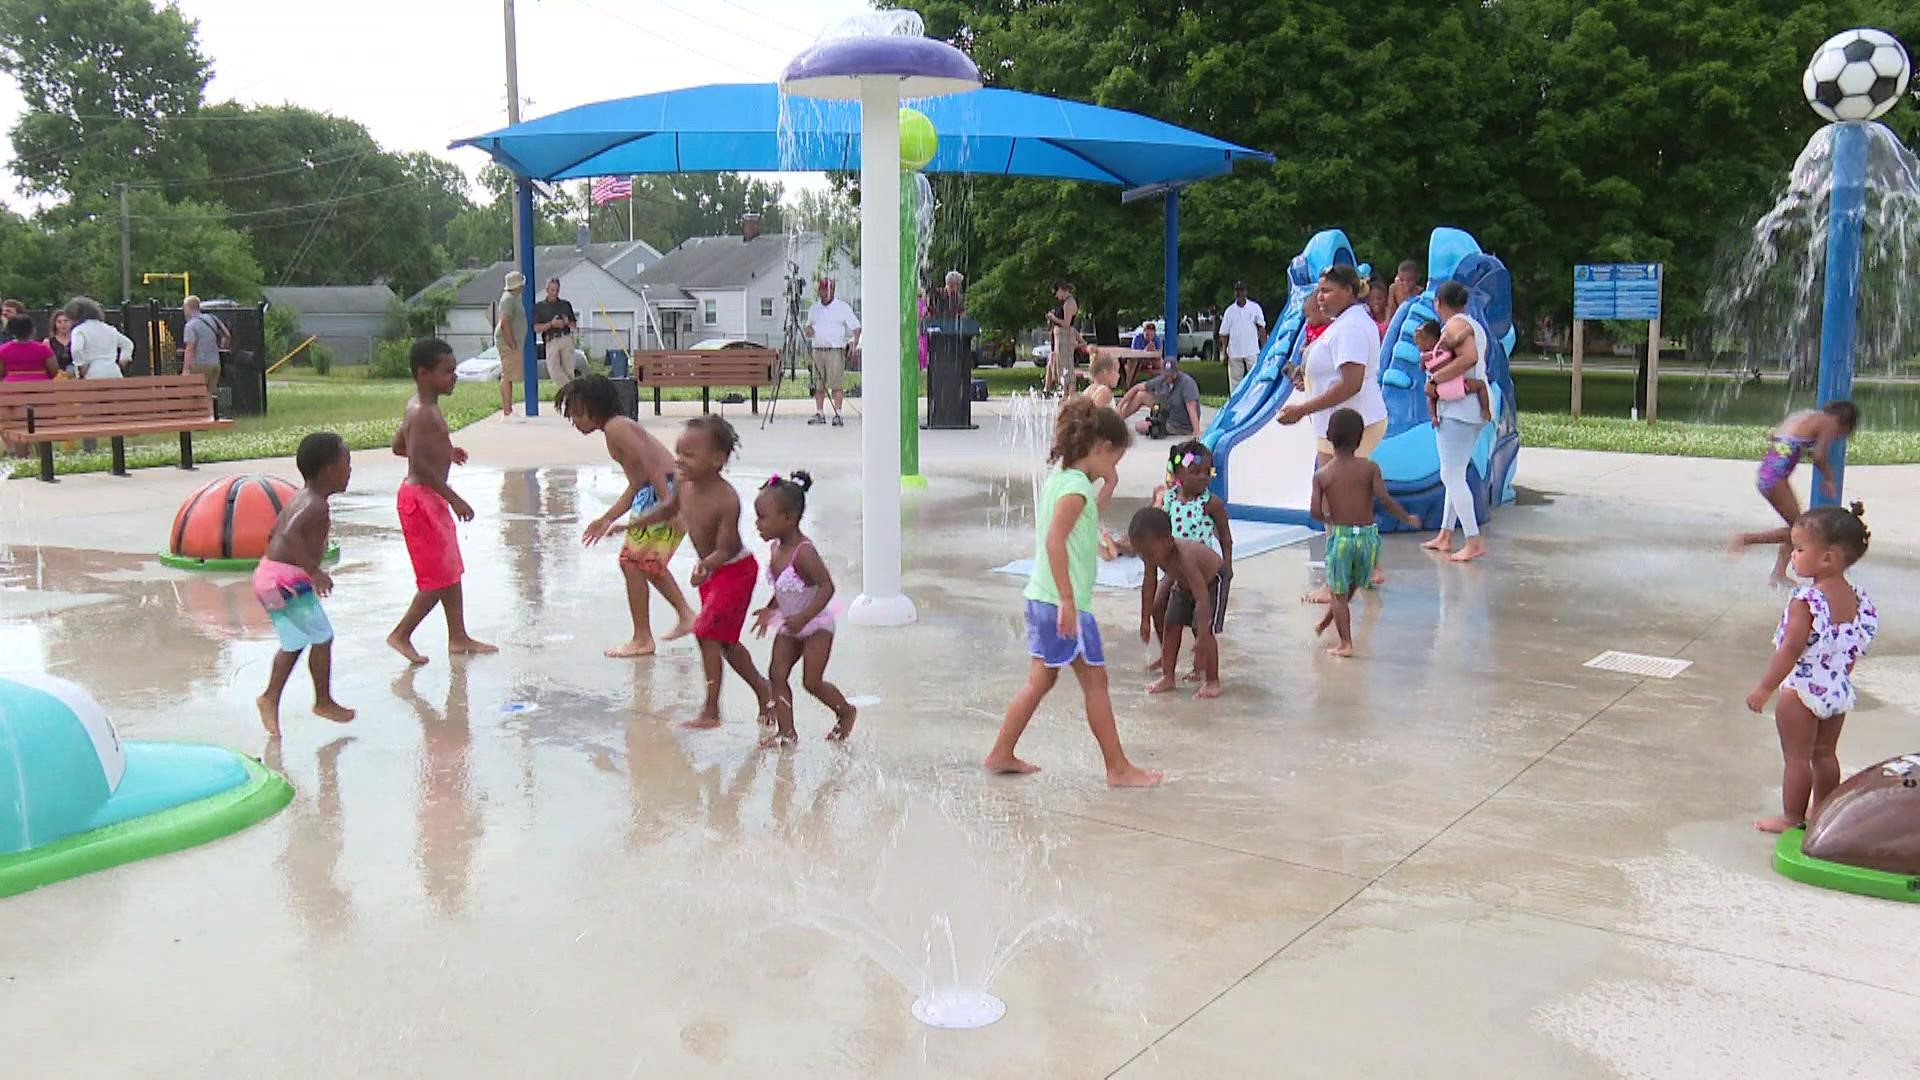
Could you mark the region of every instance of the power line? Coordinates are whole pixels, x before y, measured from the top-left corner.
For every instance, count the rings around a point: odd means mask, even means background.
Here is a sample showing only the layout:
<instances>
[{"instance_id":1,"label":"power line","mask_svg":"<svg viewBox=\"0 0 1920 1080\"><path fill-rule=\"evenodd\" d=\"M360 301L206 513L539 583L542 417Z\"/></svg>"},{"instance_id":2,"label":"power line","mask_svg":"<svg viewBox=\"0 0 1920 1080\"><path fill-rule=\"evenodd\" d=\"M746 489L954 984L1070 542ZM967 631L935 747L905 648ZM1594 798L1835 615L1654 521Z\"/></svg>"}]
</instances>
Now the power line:
<instances>
[{"instance_id":1,"label":"power line","mask_svg":"<svg viewBox=\"0 0 1920 1080\"><path fill-rule=\"evenodd\" d=\"M246 219L302 210L321 209L333 204L352 201L408 188L425 186L426 181L411 179L399 183L307 203L265 208L249 211L227 212L223 215L227 220ZM132 215L134 220L162 223L176 223L198 221L198 217L186 215Z\"/></svg>"},{"instance_id":2,"label":"power line","mask_svg":"<svg viewBox=\"0 0 1920 1080\"><path fill-rule=\"evenodd\" d=\"M734 61L714 55L691 45L668 42L657 36L657 28L645 25L620 14L603 9L587 0L573 0L580 6L603 16L647 32L652 40L676 47L712 62L749 76L756 76L760 73L745 67Z\"/></svg>"}]
</instances>

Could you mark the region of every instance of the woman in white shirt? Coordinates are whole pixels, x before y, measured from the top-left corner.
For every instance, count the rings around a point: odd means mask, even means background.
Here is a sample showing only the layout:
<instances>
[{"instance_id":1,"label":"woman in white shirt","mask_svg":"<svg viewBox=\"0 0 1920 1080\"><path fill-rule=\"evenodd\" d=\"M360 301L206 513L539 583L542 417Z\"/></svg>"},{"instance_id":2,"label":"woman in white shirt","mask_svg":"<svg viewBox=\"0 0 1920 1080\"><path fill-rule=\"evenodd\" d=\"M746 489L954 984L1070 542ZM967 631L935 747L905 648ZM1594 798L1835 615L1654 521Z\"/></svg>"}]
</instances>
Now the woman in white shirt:
<instances>
[{"instance_id":1,"label":"woman in white shirt","mask_svg":"<svg viewBox=\"0 0 1920 1080\"><path fill-rule=\"evenodd\" d=\"M1342 407L1356 410L1366 425L1358 454L1368 458L1381 442L1387 429L1387 408L1376 377L1382 339L1366 302L1366 288L1353 266L1335 265L1322 274L1315 297L1330 324L1306 350L1303 364L1293 374L1297 395L1278 413L1278 423L1289 425L1310 417L1319 440L1317 466L1326 464L1334 454L1325 434L1332 414Z\"/></svg>"},{"instance_id":2,"label":"woman in white shirt","mask_svg":"<svg viewBox=\"0 0 1920 1080\"><path fill-rule=\"evenodd\" d=\"M1458 400L1438 402L1439 427L1436 433L1440 473L1445 489L1445 507L1440 531L1422 546L1448 554L1454 562L1467 562L1485 555L1467 471L1485 422L1477 396L1468 395ZM1484 381L1487 377L1485 358L1488 346L1487 330L1464 311L1471 296L1464 284L1450 280L1436 290L1435 309L1444 323L1440 347L1453 351L1453 361L1428 375L1429 380L1442 381L1465 375ZM1453 528L1457 522L1464 532L1467 540L1458 552L1453 551Z\"/></svg>"},{"instance_id":3,"label":"woman in white shirt","mask_svg":"<svg viewBox=\"0 0 1920 1080\"><path fill-rule=\"evenodd\" d=\"M83 296L71 300L65 310L72 324L70 346L75 376L82 379L117 379L123 377L123 366L133 358L134 343L117 329L104 321L104 312L96 301Z\"/></svg>"}]
</instances>

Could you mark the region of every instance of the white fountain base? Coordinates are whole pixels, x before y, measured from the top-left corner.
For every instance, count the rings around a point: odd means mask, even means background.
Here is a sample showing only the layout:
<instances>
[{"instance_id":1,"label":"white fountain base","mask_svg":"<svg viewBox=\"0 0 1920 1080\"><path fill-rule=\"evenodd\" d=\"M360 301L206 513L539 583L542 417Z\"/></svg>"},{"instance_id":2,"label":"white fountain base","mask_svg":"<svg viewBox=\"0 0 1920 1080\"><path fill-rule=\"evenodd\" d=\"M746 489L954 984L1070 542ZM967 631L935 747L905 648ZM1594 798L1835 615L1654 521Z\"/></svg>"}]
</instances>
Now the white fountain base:
<instances>
[{"instance_id":1,"label":"white fountain base","mask_svg":"<svg viewBox=\"0 0 1920 1080\"><path fill-rule=\"evenodd\" d=\"M932 1027L953 1030L969 1030L989 1026L1004 1017L1007 1008L1003 1001L983 990L945 990L928 992L912 1004L912 1014L922 1023Z\"/></svg>"},{"instance_id":2,"label":"white fountain base","mask_svg":"<svg viewBox=\"0 0 1920 1080\"><path fill-rule=\"evenodd\" d=\"M876 596L862 594L853 601L847 613L847 620L854 625L873 627L898 627L910 625L917 620L917 611L911 599L904 595Z\"/></svg>"}]
</instances>

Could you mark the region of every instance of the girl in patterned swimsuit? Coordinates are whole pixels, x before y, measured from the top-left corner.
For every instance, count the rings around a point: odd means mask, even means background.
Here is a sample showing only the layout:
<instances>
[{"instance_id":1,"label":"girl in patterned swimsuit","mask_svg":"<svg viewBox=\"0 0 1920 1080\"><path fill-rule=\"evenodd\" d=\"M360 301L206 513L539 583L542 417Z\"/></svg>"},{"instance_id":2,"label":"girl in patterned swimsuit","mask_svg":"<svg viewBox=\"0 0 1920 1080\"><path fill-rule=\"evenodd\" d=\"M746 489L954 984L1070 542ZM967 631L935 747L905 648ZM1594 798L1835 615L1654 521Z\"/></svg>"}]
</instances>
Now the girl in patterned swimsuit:
<instances>
[{"instance_id":1,"label":"girl in patterned swimsuit","mask_svg":"<svg viewBox=\"0 0 1920 1080\"><path fill-rule=\"evenodd\" d=\"M757 613L756 634L762 637L777 625L768 674L772 690L775 729L760 739L761 748L792 744L797 740L789 676L796 661L803 664L803 687L832 711L838 721L826 737L831 741L844 741L851 734L858 714L837 686L823 679L832 646L835 618L830 606L836 592L832 578L815 545L799 529L812 479L806 471L796 471L787 477L775 475L762 486L754 505L758 533L771 544L766 575L773 590L772 600Z\"/></svg>"},{"instance_id":2,"label":"girl in patterned swimsuit","mask_svg":"<svg viewBox=\"0 0 1920 1080\"><path fill-rule=\"evenodd\" d=\"M1828 451L1834 440L1848 437L1856 427L1859 411L1849 400L1832 401L1818 411L1808 410L1792 413L1774 430L1756 473L1756 488L1786 523L1781 528L1737 535L1729 550L1737 553L1749 545L1778 544L1778 554L1771 581L1776 586L1791 585L1787 572L1791 551L1790 528L1800 517L1800 504L1790 482L1791 475L1803 457L1810 457L1828 494L1837 494L1836 483L1828 461Z\"/></svg>"},{"instance_id":3,"label":"girl in patterned swimsuit","mask_svg":"<svg viewBox=\"0 0 1920 1080\"><path fill-rule=\"evenodd\" d=\"M1850 508L1822 507L1804 514L1790 529L1794 572L1813 581L1794 592L1774 637L1775 653L1764 677L1745 702L1757 714L1778 688L1775 719L1784 759L1782 816L1758 819L1756 828L1775 834L1804 824L1809 814L1841 781L1836 745L1848 712L1857 701L1850 675L1878 631L1877 611L1866 593L1847 581L1846 573L1867 551L1870 535L1863 521L1863 505L1855 501Z\"/></svg>"},{"instance_id":4,"label":"girl in patterned swimsuit","mask_svg":"<svg viewBox=\"0 0 1920 1080\"><path fill-rule=\"evenodd\" d=\"M1176 445L1170 449L1166 482L1154 492L1152 503L1167 513L1172 522L1174 539L1203 543L1222 555L1221 577L1224 584L1232 579L1233 543L1230 522L1224 502L1208 489L1214 474L1213 455L1203 442L1193 439ZM1157 635L1163 633L1172 577L1163 577L1154 601L1153 628ZM1187 681L1202 681L1197 668L1187 676ZM1159 670L1160 661L1156 658L1147 665L1150 671Z\"/></svg>"}]
</instances>

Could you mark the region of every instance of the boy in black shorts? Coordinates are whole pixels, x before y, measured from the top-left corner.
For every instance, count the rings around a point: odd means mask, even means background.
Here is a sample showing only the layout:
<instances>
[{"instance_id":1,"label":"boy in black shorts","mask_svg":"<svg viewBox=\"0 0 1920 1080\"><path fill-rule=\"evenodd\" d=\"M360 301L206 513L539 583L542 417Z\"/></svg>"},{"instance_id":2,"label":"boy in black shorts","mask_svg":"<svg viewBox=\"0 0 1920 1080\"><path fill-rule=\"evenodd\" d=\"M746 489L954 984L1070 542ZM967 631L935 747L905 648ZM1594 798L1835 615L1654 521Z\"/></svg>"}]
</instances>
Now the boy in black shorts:
<instances>
[{"instance_id":1,"label":"boy in black shorts","mask_svg":"<svg viewBox=\"0 0 1920 1080\"><path fill-rule=\"evenodd\" d=\"M1136 512L1129 525L1129 541L1146 566L1142 588L1141 641L1151 641L1153 609L1159 574L1163 569L1172 580L1162 637L1161 677L1147 687L1149 694L1172 691L1184 626L1195 629L1194 671L1187 678L1203 682L1195 697L1208 700L1220 696L1217 633L1223 629L1229 584L1222 556L1204 544L1174 538L1170 516L1160 507L1148 507Z\"/></svg>"}]
</instances>

